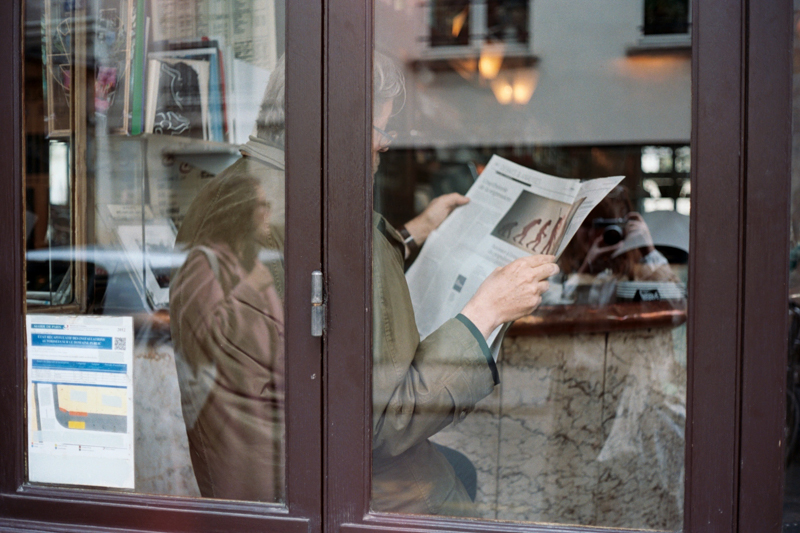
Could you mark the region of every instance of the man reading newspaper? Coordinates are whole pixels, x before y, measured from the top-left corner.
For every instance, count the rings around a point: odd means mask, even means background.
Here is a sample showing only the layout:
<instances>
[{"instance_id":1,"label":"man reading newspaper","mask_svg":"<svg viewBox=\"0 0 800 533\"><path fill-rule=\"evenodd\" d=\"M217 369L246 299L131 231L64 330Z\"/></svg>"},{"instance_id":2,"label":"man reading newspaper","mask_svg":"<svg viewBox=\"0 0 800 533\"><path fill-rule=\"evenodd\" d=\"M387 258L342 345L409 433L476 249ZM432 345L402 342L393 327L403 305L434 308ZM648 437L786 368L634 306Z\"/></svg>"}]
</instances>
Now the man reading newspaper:
<instances>
[{"instance_id":1,"label":"man reading newspaper","mask_svg":"<svg viewBox=\"0 0 800 533\"><path fill-rule=\"evenodd\" d=\"M446 195L432 202L421 215L397 230L377 212L374 217L373 246L373 323L372 382L373 406L372 507L373 511L474 516L476 512L465 476L451 454L434 445L429 438L451 423L464 420L477 402L489 394L500 379L486 339L501 325L531 313L541 302L541 294L548 289L547 278L558 272L553 251L561 250L565 232L575 231L570 221L585 209L576 199L581 192L590 200L600 195L576 182L557 180L557 184L529 178L528 171L510 164L501 171L510 177L496 175L492 186L487 178L499 164L494 161L473 189L469 200L459 195ZM373 89L373 174L378 168L380 157L394 138L387 128L395 99L403 93L404 82L401 70L390 58L376 52L374 58ZM410 244L421 243L431 237L420 258L414 290L421 315L415 313L402 265ZM505 213L539 213L539 201L520 194L523 190L557 203L542 203L542 222L503 220ZM480 244L494 230L500 237L490 237L513 251ZM462 298L449 299L448 292L458 285ZM418 326L424 327L424 341L420 339ZM438 232L429 234L449 215ZM517 197L522 198L519 209L514 207ZM420 301L420 290L429 292ZM527 233L514 239L526 227Z\"/></svg>"},{"instance_id":2,"label":"man reading newspaper","mask_svg":"<svg viewBox=\"0 0 800 533\"><path fill-rule=\"evenodd\" d=\"M467 194L470 202L456 210L427 239L426 245L407 273L408 284L420 334L423 339L465 308L488 276L498 267L503 267L522 257L539 254L560 256L588 214L624 177L618 176L585 181L557 178L529 169L494 155ZM502 326L497 328L487 337L495 360L501 339Z\"/></svg>"}]
</instances>

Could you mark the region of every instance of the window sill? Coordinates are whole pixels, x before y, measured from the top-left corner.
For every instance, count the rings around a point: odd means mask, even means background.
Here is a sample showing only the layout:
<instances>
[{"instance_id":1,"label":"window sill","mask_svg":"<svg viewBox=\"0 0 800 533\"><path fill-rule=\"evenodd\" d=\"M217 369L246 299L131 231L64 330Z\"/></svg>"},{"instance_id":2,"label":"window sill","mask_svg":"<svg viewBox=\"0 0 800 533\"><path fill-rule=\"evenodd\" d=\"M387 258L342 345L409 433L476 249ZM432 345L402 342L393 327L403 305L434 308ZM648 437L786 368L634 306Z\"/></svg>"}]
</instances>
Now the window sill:
<instances>
[{"instance_id":1,"label":"window sill","mask_svg":"<svg viewBox=\"0 0 800 533\"><path fill-rule=\"evenodd\" d=\"M637 43L629 45L626 49L626 56L659 55L691 55L691 50L692 42L690 34L678 34L674 35L650 35L641 37Z\"/></svg>"},{"instance_id":2,"label":"window sill","mask_svg":"<svg viewBox=\"0 0 800 533\"><path fill-rule=\"evenodd\" d=\"M462 71L465 63L472 62L476 69L483 51L479 48L470 47L461 49L455 48L450 48L438 50L430 49L420 57L411 61L410 66L414 71L427 70L436 72L443 71ZM503 58L500 70L531 67L536 65L539 61L539 57L535 55L526 47L508 48L494 52L490 49L484 49L484 53L495 54Z\"/></svg>"}]
</instances>

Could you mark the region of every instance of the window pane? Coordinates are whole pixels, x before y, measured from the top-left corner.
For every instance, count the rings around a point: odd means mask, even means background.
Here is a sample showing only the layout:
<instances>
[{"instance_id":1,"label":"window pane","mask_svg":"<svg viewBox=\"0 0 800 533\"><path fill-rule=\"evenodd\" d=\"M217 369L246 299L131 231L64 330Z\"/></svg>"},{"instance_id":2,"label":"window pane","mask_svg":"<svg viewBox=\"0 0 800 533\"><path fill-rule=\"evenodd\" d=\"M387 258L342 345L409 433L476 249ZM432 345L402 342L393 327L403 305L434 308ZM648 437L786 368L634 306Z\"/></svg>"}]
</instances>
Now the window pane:
<instances>
[{"instance_id":1,"label":"window pane","mask_svg":"<svg viewBox=\"0 0 800 533\"><path fill-rule=\"evenodd\" d=\"M690 206L691 60L682 49L651 55L644 51L625 52L641 35L642 4L614 5L599 1L572 6L556 1L470 3L473 30L487 36L470 51L429 53L432 45L414 35L427 11L414 3L376 2L373 115L374 224L373 229L373 406L372 509L377 511L654 530L680 530L683 522L684 436L686 409L686 293ZM558 274L554 270L545 255L557 255ZM517 43L505 48L492 39Z\"/></svg>"},{"instance_id":2,"label":"window pane","mask_svg":"<svg viewBox=\"0 0 800 533\"><path fill-rule=\"evenodd\" d=\"M210 497L276 503L284 502L284 154L284 50L285 4L280 0L217 1L94 0L89 2L27 0L25 8L26 264L28 364L28 476L29 482L116 488L154 494Z\"/></svg>"},{"instance_id":3,"label":"window pane","mask_svg":"<svg viewBox=\"0 0 800 533\"><path fill-rule=\"evenodd\" d=\"M487 5L487 30L486 41L491 42L527 44L529 39L528 24L528 0L488 0Z\"/></svg>"},{"instance_id":4,"label":"window pane","mask_svg":"<svg viewBox=\"0 0 800 533\"><path fill-rule=\"evenodd\" d=\"M645 0L645 4L644 35L672 34L686 34L689 30L689 0Z\"/></svg>"},{"instance_id":5,"label":"window pane","mask_svg":"<svg viewBox=\"0 0 800 533\"><path fill-rule=\"evenodd\" d=\"M470 44L470 0L431 0L429 27L431 46L461 46Z\"/></svg>"}]
</instances>

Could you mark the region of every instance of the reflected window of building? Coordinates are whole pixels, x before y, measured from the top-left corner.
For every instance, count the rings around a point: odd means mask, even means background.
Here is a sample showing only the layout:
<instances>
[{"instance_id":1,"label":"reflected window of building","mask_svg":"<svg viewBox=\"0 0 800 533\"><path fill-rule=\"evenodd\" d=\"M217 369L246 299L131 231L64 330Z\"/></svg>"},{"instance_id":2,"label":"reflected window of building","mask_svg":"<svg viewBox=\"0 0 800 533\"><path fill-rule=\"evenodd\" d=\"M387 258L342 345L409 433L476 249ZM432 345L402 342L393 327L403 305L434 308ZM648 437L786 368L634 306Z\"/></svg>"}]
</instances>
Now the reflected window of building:
<instances>
[{"instance_id":1,"label":"reflected window of building","mask_svg":"<svg viewBox=\"0 0 800 533\"><path fill-rule=\"evenodd\" d=\"M530 0L431 0L429 6L429 42L431 47L479 47L485 44L528 45L530 38Z\"/></svg>"},{"instance_id":2,"label":"reflected window of building","mask_svg":"<svg viewBox=\"0 0 800 533\"><path fill-rule=\"evenodd\" d=\"M487 5L487 30L486 41L493 43L514 43L527 44L529 39L528 21L529 5L528 0L488 0Z\"/></svg>"},{"instance_id":3,"label":"reflected window of building","mask_svg":"<svg viewBox=\"0 0 800 533\"><path fill-rule=\"evenodd\" d=\"M690 165L690 146L644 146L641 150L641 166L642 180L641 187L644 194L641 208L644 212L665 211L676 211L683 215L688 215L690 211L690 200L689 196L691 190L689 177Z\"/></svg>"},{"instance_id":4,"label":"reflected window of building","mask_svg":"<svg viewBox=\"0 0 800 533\"><path fill-rule=\"evenodd\" d=\"M431 5L430 36L430 43L431 47L452 46L462 46L470 44L470 0L432 0Z\"/></svg>"},{"instance_id":5,"label":"reflected window of building","mask_svg":"<svg viewBox=\"0 0 800 533\"><path fill-rule=\"evenodd\" d=\"M690 10L690 5L689 0L645 0L645 10L643 32L644 35L662 35L685 34L689 32Z\"/></svg>"}]
</instances>

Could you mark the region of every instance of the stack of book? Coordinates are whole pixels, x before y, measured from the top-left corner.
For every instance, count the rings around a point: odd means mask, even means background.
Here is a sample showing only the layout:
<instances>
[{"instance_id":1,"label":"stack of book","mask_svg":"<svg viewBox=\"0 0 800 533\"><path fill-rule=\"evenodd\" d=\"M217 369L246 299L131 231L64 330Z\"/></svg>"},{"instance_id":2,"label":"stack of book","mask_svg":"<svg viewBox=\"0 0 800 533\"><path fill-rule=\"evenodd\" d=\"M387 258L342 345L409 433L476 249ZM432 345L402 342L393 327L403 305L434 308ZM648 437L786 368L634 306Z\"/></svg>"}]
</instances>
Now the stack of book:
<instances>
[{"instance_id":1,"label":"stack of book","mask_svg":"<svg viewBox=\"0 0 800 533\"><path fill-rule=\"evenodd\" d=\"M239 143L249 135L268 76L277 63L279 24L275 0L145 0L98 0L101 4L97 21L97 38L93 45L95 72L95 115L105 123L109 132L136 135L147 133L186 137L218 142ZM54 20L44 26L48 28L59 22Z\"/></svg>"}]
</instances>

